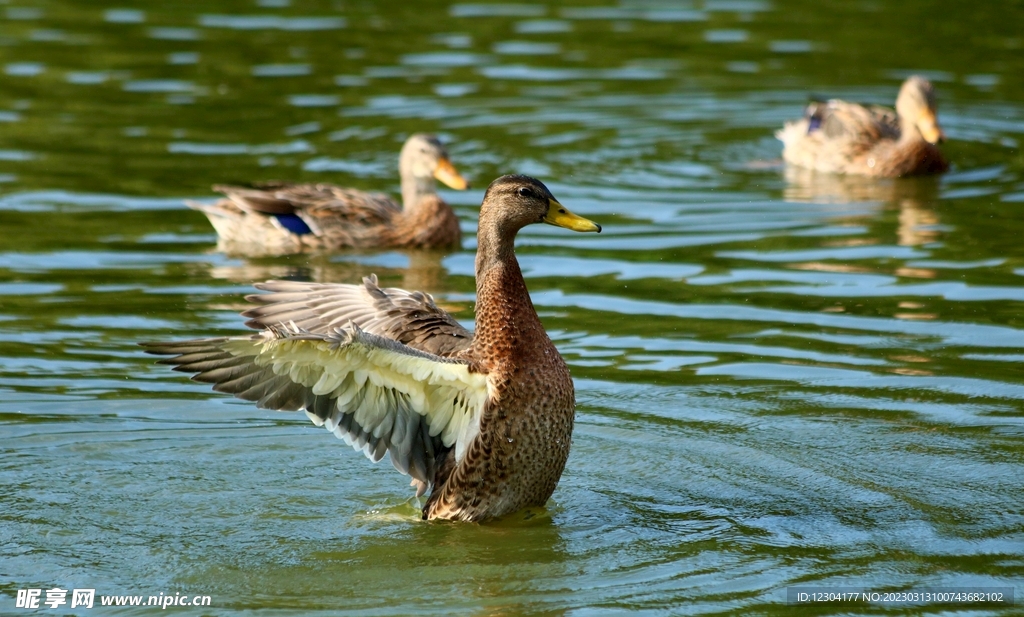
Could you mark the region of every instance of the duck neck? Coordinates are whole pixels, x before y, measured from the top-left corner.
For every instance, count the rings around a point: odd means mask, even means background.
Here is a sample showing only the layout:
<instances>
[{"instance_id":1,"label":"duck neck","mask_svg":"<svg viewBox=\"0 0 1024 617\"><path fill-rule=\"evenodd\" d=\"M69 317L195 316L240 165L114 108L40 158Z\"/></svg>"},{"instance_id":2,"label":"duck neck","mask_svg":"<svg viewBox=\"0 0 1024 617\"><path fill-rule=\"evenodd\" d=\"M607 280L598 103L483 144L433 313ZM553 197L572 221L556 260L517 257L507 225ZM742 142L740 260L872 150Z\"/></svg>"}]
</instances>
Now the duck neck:
<instances>
[{"instance_id":1,"label":"duck neck","mask_svg":"<svg viewBox=\"0 0 1024 617\"><path fill-rule=\"evenodd\" d=\"M491 360L498 362L510 361L514 363L520 356L524 343L549 339L544 331L528 293L522 273L514 252L514 242L515 232L508 233L486 224L487 220L481 217L476 262L476 280L477 292L475 340L488 349Z\"/></svg>"},{"instance_id":2,"label":"duck neck","mask_svg":"<svg viewBox=\"0 0 1024 617\"><path fill-rule=\"evenodd\" d=\"M915 123L909 120L905 116L900 116L900 135L899 142L904 143L910 143L920 141L925 141L923 136Z\"/></svg>"},{"instance_id":3,"label":"duck neck","mask_svg":"<svg viewBox=\"0 0 1024 617\"><path fill-rule=\"evenodd\" d=\"M431 196L436 196L436 185L435 180L431 177L419 177L409 174L403 174L401 180L401 190L404 210L408 211L414 209L424 197Z\"/></svg>"}]
</instances>

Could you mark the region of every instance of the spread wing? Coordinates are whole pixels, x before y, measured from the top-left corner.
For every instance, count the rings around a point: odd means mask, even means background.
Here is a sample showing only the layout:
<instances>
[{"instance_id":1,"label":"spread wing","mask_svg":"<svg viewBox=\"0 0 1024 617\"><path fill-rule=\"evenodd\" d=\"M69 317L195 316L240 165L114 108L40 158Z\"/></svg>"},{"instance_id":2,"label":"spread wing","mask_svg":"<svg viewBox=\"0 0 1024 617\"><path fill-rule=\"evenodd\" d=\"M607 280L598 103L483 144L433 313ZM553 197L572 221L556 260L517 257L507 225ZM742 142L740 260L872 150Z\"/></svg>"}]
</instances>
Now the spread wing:
<instances>
[{"instance_id":1,"label":"spread wing","mask_svg":"<svg viewBox=\"0 0 1024 617\"><path fill-rule=\"evenodd\" d=\"M352 323L367 332L394 340L419 350L446 357L469 347L472 335L448 313L437 306L429 294L393 288L379 288L375 274L364 279L363 285L330 284L284 281L269 281L255 286L259 289L272 293L251 295L246 299L260 305L242 313L250 319L245 324L258 330L287 323L312 333L323 334Z\"/></svg>"},{"instance_id":2,"label":"spread wing","mask_svg":"<svg viewBox=\"0 0 1024 617\"><path fill-rule=\"evenodd\" d=\"M171 365L178 371L194 373L193 380L214 384L214 389L256 403L258 407L279 410L304 410L315 424L324 426L375 462L388 453L396 469L413 477L421 495L434 478L435 452L454 446L457 461L462 459L466 447L479 431L479 419L487 399L487 382L485 374L471 372L466 363L417 350L352 326L314 333L295 327L271 327L251 337L212 338L178 342L142 343L148 353L174 356L159 362Z\"/></svg>"}]
</instances>

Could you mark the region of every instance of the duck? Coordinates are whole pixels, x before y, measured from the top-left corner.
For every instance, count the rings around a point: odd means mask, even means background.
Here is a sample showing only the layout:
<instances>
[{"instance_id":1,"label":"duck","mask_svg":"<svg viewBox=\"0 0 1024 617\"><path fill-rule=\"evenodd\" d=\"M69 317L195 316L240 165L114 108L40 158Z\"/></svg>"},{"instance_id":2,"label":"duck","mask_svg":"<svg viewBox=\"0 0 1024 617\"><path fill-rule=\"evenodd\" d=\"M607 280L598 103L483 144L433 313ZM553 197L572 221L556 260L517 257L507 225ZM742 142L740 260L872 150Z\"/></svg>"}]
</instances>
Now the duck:
<instances>
[{"instance_id":1,"label":"duck","mask_svg":"<svg viewBox=\"0 0 1024 617\"><path fill-rule=\"evenodd\" d=\"M381 287L373 274L358 284L270 281L255 285L262 293L246 297L254 306L242 314L256 334L182 341L141 343L147 352L170 357L159 360L222 392L256 403L257 408L304 411L314 424L324 427L375 462L389 456L396 470L409 476L418 498L430 490L421 511L422 519L482 522L546 503L556 488L570 451L575 411L575 389L568 367L547 334L532 303L514 249L516 234L527 225L545 223L579 232L601 232L601 225L568 211L538 179L522 175L504 175L489 185L480 208L475 265L476 287L475 330L470 332L424 292Z\"/></svg>"},{"instance_id":2,"label":"duck","mask_svg":"<svg viewBox=\"0 0 1024 617\"><path fill-rule=\"evenodd\" d=\"M205 214L218 234L218 248L226 253L256 256L283 255L314 251L334 251L345 248L366 249L389 248L437 249L456 248L461 245L461 233L458 219L451 207L438 196L435 179L458 191L468 188L468 183L454 167L445 148L436 136L418 133L408 137L399 156L402 205L385 195L325 183L301 184L266 182L251 186L215 185L213 189L227 196L212 204L187 200L188 206Z\"/></svg>"},{"instance_id":3,"label":"duck","mask_svg":"<svg viewBox=\"0 0 1024 617\"><path fill-rule=\"evenodd\" d=\"M945 136L937 121L934 88L928 80L920 76L910 76L901 86L896 101L895 110L881 106L857 104L835 99L824 102L812 102L801 119L789 122L775 134L784 143L783 159L790 164L823 172L881 177L895 177L937 174L947 171L948 163L937 145L943 141Z\"/></svg>"}]
</instances>

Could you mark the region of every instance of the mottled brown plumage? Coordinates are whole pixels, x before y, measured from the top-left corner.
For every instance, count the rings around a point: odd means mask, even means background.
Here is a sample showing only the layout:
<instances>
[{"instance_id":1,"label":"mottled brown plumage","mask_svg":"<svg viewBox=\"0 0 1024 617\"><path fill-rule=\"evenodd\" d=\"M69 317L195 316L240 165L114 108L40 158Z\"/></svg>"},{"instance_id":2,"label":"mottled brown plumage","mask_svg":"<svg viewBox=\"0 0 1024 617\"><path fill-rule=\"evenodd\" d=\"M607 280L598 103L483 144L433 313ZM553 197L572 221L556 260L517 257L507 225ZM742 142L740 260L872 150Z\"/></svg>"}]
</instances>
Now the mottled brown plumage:
<instances>
[{"instance_id":1,"label":"mottled brown plumage","mask_svg":"<svg viewBox=\"0 0 1024 617\"><path fill-rule=\"evenodd\" d=\"M579 231L601 231L598 225L569 213L538 180L524 176L503 176L490 185L481 207L476 265L477 287L476 333L471 334L424 293L380 288L371 276L361 286L273 281L257 286L269 292L247 298L258 305L245 312L248 326L262 330L255 336L144 344L149 352L176 356L162 361L194 375L194 379L215 384L214 388L274 409L304 409L315 423L324 425L375 461L389 453L396 468L411 476L419 494L433 488L423 510L423 518L480 521L545 503L555 489L568 456L574 419L574 390L568 368L545 332L533 306L514 252L514 237L525 225L544 222Z\"/></svg>"},{"instance_id":2,"label":"mottled brown plumage","mask_svg":"<svg viewBox=\"0 0 1024 617\"><path fill-rule=\"evenodd\" d=\"M554 491L568 457L574 418L574 388L567 366L548 337L533 306L514 252L514 239L520 228L543 219L547 212L546 202L554 199L543 185L519 176L499 178L490 188L481 207L476 264L477 295L476 330L470 347L455 356L469 362L472 370L488 374L489 400L480 421L480 435L469 446L465 459L448 476L435 478L435 488L424 509L425 518L489 518L533 505L543 505ZM528 197L519 194L524 190L537 195Z\"/></svg>"},{"instance_id":3,"label":"mottled brown plumage","mask_svg":"<svg viewBox=\"0 0 1024 617\"><path fill-rule=\"evenodd\" d=\"M325 184L293 184L270 182L247 187L216 185L214 189L228 197L212 204L187 202L189 206L204 213L217 231L221 250L232 254L255 255L277 255L348 248L450 248L460 246L461 236L458 219L453 211L436 193L435 178L456 189L465 189L467 184L450 163L446 151L434 136L416 134L407 140L400 155L399 165L402 184L403 206L386 195Z\"/></svg>"},{"instance_id":4,"label":"mottled brown plumage","mask_svg":"<svg viewBox=\"0 0 1024 617\"><path fill-rule=\"evenodd\" d=\"M945 138L936 120L934 88L925 78L914 76L907 79L900 89L895 110L875 105L862 105L834 99L824 103L816 102L809 105L804 118L787 124L775 134L784 144L783 157L788 163L824 172L854 174L881 177L893 177L942 173L947 170L948 164L936 144Z\"/></svg>"}]
</instances>

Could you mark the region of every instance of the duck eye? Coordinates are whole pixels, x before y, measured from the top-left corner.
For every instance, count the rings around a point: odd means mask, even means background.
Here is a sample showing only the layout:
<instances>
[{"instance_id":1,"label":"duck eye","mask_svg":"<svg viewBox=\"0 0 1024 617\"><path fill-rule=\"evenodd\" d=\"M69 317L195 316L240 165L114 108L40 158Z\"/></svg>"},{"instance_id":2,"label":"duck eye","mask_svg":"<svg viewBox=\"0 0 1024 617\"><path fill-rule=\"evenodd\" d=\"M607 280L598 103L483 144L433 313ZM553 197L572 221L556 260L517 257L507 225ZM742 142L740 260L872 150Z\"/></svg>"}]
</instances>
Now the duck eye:
<instances>
[{"instance_id":1,"label":"duck eye","mask_svg":"<svg viewBox=\"0 0 1024 617\"><path fill-rule=\"evenodd\" d=\"M534 195L530 188L526 187L520 187L517 191L521 197L533 197Z\"/></svg>"}]
</instances>

